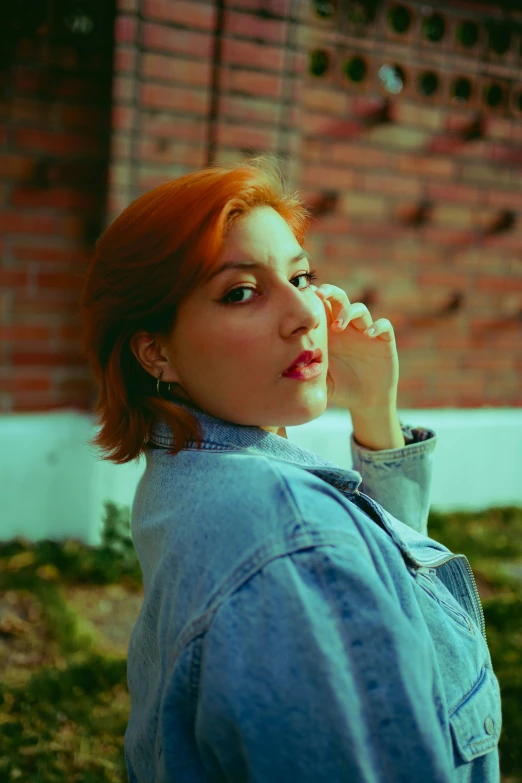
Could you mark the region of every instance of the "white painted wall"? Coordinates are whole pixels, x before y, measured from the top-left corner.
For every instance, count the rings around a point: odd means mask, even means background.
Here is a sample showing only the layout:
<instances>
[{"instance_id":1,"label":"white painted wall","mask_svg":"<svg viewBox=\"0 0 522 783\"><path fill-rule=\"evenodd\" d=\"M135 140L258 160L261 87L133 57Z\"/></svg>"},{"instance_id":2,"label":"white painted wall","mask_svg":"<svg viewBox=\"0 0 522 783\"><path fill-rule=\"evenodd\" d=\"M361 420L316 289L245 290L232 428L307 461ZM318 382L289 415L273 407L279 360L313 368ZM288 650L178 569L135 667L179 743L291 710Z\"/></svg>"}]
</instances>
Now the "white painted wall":
<instances>
[{"instance_id":1,"label":"white painted wall","mask_svg":"<svg viewBox=\"0 0 522 783\"><path fill-rule=\"evenodd\" d=\"M95 432L94 417L71 409L47 413L0 415L0 541L22 536L32 541L48 538L57 540L75 538L93 546L99 544L104 500L130 506L140 477L144 469L144 459L124 465L115 465L99 458L95 449L87 443ZM399 417L404 424L429 427L437 433L431 502L437 510L480 510L491 506L522 505L522 408L482 408L470 410L447 409L399 410ZM350 413L329 409L320 418L301 426L287 428L288 439L346 468L352 467L349 436L352 430Z\"/></svg>"}]
</instances>

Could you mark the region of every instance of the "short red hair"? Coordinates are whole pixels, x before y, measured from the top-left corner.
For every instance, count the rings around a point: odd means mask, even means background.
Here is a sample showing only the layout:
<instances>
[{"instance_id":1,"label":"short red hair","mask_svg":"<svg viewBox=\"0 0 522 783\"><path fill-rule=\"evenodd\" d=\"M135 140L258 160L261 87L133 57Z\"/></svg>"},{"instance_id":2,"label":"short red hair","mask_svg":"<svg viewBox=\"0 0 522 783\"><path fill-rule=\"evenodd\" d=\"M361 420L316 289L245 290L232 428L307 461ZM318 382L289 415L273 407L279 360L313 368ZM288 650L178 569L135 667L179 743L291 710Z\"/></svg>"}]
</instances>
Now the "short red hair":
<instances>
[{"instance_id":1,"label":"short red hair","mask_svg":"<svg viewBox=\"0 0 522 783\"><path fill-rule=\"evenodd\" d=\"M170 453L177 454L191 437L200 447L202 435L197 419L171 400L157 396L155 379L143 369L130 348L130 338L138 330L165 335L174 328L178 306L211 272L220 254L226 233L234 220L249 213L257 206L271 206L287 222L298 242L302 245L309 224L310 214L297 193L290 191L282 176L279 162L271 155L262 155L232 166L211 166L167 182L144 194L130 204L99 237L88 269L80 306L83 318L82 347L99 386L99 395L95 409L102 427L91 442L102 449L103 458L121 464L139 458L148 440L150 427L156 417L163 418L172 429L175 444Z\"/></svg>"}]
</instances>

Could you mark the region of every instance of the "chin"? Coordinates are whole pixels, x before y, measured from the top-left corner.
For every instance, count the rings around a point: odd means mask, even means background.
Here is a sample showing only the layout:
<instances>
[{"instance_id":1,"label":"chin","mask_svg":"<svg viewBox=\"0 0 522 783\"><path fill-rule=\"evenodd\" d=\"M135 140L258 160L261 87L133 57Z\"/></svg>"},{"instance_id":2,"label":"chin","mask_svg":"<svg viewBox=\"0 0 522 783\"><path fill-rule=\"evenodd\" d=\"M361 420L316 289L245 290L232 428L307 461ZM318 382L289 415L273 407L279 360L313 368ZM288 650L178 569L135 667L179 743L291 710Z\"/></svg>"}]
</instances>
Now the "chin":
<instances>
[{"instance_id":1,"label":"chin","mask_svg":"<svg viewBox=\"0 0 522 783\"><path fill-rule=\"evenodd\" d=\"M323 414L327 408L328 401L326 391L324 397L320 397L313 400L304 401L298 406L293 406L291 410L285 412L285 415L281 417L283 420L281 426L298 426L304 424L317 418Z\"/></svg>"}]
</instances>

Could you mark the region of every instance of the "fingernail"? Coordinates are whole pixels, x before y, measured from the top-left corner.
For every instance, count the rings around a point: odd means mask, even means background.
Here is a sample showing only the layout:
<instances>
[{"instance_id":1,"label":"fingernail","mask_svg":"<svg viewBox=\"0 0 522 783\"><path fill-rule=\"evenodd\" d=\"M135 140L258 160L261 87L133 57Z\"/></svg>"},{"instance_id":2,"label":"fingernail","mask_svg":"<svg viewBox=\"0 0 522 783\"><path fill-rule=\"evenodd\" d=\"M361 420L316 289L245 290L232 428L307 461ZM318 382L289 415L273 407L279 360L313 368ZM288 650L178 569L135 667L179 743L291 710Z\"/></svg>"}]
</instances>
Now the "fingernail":
<instances>
[{"instance_id":1,"label":"fingernail","mask_svg":"<svg viewBox=\"0 0 522 783\"><path fill-rule=\"evenodd\" d=\"M341 319L337 319L333 324L335 326L339 326L340 328L343 324L343 320Z\"/></svg>"},{"instance_id":2,"label":"fingernail","mask_svg":"<svg viewBox=\"0 0 522 783\"><path fill-rule=\"evenodd\" d=\"M371 336L375 334L376 330L376 328L374 327L370 327L367 331L366 333Z\"/></svg>"}]
</instances>

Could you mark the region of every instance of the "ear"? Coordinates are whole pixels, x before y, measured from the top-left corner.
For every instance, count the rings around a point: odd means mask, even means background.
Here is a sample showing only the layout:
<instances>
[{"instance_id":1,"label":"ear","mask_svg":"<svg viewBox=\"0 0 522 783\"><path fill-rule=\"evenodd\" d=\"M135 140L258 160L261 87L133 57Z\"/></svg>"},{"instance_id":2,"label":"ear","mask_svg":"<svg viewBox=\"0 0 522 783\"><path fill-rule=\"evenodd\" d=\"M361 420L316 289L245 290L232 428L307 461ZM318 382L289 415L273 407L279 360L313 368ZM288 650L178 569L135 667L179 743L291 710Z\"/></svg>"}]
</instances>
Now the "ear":
<instances>
[{"instance_id":1,"label":"ear","mask_svg":"<svg viewBox=\"0 0 522 783\"><path fill-rule=\"evenodd\" d=\"M143 369L156 379L162 374L161 381L169 383L181 383L178 374L174 368L171 359L171 355L168 341L166 337L157 336L144 331L137 331L130 339L130 347Z\"/></svg>"},{"instance_id":2,"label":"ear","mask_svg":"<svg viewBox=\"0 0 522 783\"><path fill-rule=\"evenodd\" d=\"M142 331L138 331L130 339L130 348L143 369L157 379L162 370L164 376L168 367L168 359L164 352L163 347L158 339L149 333Z\"/></svg>"}]
</instances>

